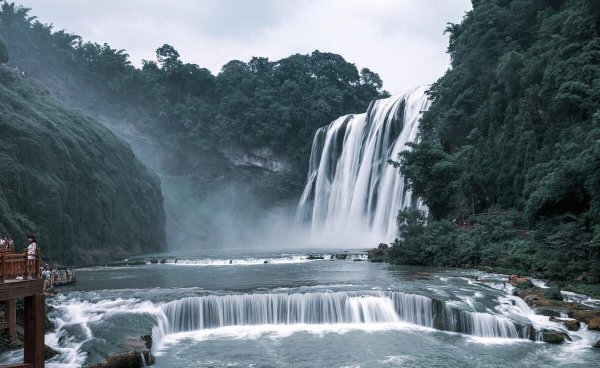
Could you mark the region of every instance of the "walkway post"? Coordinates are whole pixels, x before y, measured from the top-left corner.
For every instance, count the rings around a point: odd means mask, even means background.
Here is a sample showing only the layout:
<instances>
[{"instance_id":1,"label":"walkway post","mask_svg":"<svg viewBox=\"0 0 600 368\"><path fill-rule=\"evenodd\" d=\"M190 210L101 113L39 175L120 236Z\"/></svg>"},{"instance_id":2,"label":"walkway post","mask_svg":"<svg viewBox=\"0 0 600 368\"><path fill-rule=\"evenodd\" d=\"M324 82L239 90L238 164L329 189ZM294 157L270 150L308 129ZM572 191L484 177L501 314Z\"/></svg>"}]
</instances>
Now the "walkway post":
<instances>
[{"instance_id":1,"label":"walkway post","mask_svg":"<svg viewBox=\"0 0 600 368\"><path fill-rule=\"evenodd\" d=\"M44 328L45 306L45 295L36 295L24 297L24 363L31 364L32 368L44 368Z\"/></svg>"}]
</instances>

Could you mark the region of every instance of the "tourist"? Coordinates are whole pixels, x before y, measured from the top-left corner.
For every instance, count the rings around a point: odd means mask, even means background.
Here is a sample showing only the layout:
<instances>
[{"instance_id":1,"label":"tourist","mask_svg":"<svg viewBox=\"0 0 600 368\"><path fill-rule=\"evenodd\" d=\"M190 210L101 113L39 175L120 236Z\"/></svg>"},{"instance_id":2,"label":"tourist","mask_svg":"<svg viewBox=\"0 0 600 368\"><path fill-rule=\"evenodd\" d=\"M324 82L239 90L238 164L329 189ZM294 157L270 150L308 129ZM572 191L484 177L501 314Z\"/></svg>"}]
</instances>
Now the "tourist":
<instances>
[{"instance_id":1,"label":"tourist","mask_svg":"<svg viewBox=\"0 0 600 368\"><path fill-rule=\"evenodd\" d=\"M51 285L54 286L58 280L58 270L55 268L53 268L51 272Z\"/></svg>"},{"instance_id":2,"label":"tourist","mask_svg":"<svg viewBox=\"0 0 600 368\"><path fill-rule=\"evenodd\" d=\"M34 235L29 235L27 238L29 244L27 248L26 247L27 257L27 266L28 276L31 280L32 279L35 273L35 262L37 251L37 245L36 240Z\"/></svg>"},{"instance_id":3,"label":"tourist","mask_svg":"<svg viewBox=\"0 0 600 368\"><path fill-rule=\"evenodd\" d=\"M50 289L51 288L53 287L52 276L51 272L49 269L47 264L43 267L42 276L44 280L44 292L45 292L49 285Z\"/></svg>"}]
</instances>

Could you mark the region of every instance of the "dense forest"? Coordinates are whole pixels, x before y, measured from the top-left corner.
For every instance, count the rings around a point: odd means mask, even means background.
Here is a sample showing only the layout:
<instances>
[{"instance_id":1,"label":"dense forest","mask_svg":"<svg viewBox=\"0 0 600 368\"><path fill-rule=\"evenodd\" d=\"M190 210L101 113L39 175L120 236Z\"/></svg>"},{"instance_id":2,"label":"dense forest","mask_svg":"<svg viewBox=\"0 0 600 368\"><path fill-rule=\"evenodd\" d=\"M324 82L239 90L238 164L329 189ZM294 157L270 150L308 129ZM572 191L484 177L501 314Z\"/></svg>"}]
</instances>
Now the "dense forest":
<instances>
[{"instance_id":1,"label":"dense forest","mask_svg":"<svg viewBox=\"0 0 600 368\"><path fill-rule=\"evenodd\" d=\"M73 110L66 108L48 94L46 89L24 77L21 73L0 63L0 195L0 235L14 238L16 251L20 252L26 245L26 236L32 233L37 235L43 258L54 263L73 265L104 262L144 252L155 252L165 249L166 243L164 228L165 218L159 180L136 158L128 145L99 123ZM2 62L6 62L6 54L3 54ZM0 50L4 49L0 39Z\"/></svg>"},{"instance_id":2,"label":"dense forest","mask_svg":"<svg viewBox=\"0 0 600 368\"><path fill-rule=\"evenodd\" d=\"M591 283L600 283L600 3L593 0L504 0L474 1L473 7L460 24L452 24L446 29L450 36L448 51L451 56L451 68L429 90L434 103L422 119L419 142L398 157L401 168L415 194L423 198L429 209L430 219L426 227L424 214L408 211L400 214L398 221L404 240L398 242L390 254L394 262L441 265L484 265L508 268L555 279L571 279Z\"/></svg>"},{"instance_id":3,"label":"dense forest","mask_svg":"<svg viewBox=\"0 0 600 368\"><path fill-rule=\"evenodd\" d=\"M317 129L343 114L365 111L371 100L386 95L378 75L367 68L360 70L337 54L316 51L308 55L297 54L277 61L256 57L247 62L234 60L225 64L217 76L200 66L182 61L176 49L170 45L162 45L156 51L156 60L144 60L140 68L133 66L125 50L112 49L109 45L84 41L78 36L39 21L31 15L29 9L4 1L0 9L0 37L5 38L10 57L9 64L22 70L45 85L55 97L69 105L80 109L106 125L130 143L137 156L161 176L170 233L178 235L169 240L178 243L191 236L201 240L215 240L208 232L217 227L214 218L261 217L265 213L256 213L257 209L270 207L297 197L304 183L313 135ZM258 159L276 162L277 169L241 163L230 155L234 152L241 156L262 150L266 154ZM228 210L227 214L221 216L217 213Z\"/></svg>"}]
</instances>

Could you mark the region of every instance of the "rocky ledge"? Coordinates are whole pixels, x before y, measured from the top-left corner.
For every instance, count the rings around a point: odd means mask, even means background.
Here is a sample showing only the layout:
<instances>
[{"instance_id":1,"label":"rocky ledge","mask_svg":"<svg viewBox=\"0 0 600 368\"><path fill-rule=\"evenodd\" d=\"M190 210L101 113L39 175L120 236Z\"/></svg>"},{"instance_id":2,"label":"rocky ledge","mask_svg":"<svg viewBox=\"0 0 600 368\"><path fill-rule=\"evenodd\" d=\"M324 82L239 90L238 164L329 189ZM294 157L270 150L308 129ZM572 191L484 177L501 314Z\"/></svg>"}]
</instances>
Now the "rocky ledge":
<instances>
[{"instance_id":1,"label":"rocky ledge","mask_svg":"<svg viewBox=\"0 0 600 368\"><path fill-rule=\"evenodd\" d=\"M577 331L581 328L582 324L586 324L589 331L600 331L600 310L585 305L570 301L564 301L560 288L555 286L544 288L536 287L527 276L510 275L508 280L511 285L515 287L515 294L522 299L538 314L550 317L551 321L561 323L570 331ZM544 341L551 343L561 343L566 340L569 340L568 335L559 331L542 331ZM593 345L600 348L600 340Z\"/></svg>"},{"instance_id":2,"label":"rocky ledge","mask_svg":"<svg viewBox=\"0 0 600 368\"><path fill-rule=\"evenodd\" d=\"M559 287L554 286L542 288L535 286L531 280L526 276L514 275L510 275L507 280L514 288L514 294L522 299L533 309L536 314L548 316L551 321L562 323L568 331L578 331L584 323L589 331L600 331L600 310L589 306L571 301L565 301ZM568 334L562 331L544 329L542 330L536 330L533 326L529 326L529 339L536 341L541 340L548 343L558 344L571 340ZM372 262L385 262L387 253L389 248L387 244L381 243L377 247L368 251L368 259ZM600 349L600 339L592 347ZM473 268L470 264L462 268Z\"/></svg>"},{"instance_id":3,"label":"rocky ledge","mask_svg":"<svg viewBox=\"0 0 600 368\"><path fill-rule=\"evenodd\" d=\"M130 337L124 340L122 345L130 351L128 351L106 357L105 362L95 364L86 366L88 368L140 368L152 365L155 363L155 358L151 352L152 344L152 338L150 334L138 337Z\"/></svg>"}]
</instances>

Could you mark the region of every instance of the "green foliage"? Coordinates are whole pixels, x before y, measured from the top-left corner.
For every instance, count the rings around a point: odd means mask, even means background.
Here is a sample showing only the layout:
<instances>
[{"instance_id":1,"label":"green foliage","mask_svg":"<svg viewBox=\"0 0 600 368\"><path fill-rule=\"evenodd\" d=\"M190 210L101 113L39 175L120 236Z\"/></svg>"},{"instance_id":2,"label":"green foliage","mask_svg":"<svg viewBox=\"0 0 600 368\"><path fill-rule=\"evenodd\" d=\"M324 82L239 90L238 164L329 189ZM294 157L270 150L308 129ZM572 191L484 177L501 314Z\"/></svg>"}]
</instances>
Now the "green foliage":
<instances>
[{"instance_id":1,"label":"green foliage","mask_svg":"<svg viewBox=\"0 0 600 368\"><path fill-rule=\"evenodd\" d=\"M271 208L298 196L304 183L310 154L311 141L317 129L341 115L365 111L371 100L385 95L380 77L369 69L358 69L339 55L316 51L308 55L295 55L276 61L256 57L247 62L234 60L225 64L218 75L213 75L208 69L183 61L175 48L167 43L156 50L156 60L143 60L141 68L133 67L125 50L112 49L109 45L83 41L79 36L56 30L30 16L28 9L0 0L0 36L5 37L11 56L10 65L25 71L27 76L42 82L57 99L78 108L111 128L131 143L136 155L160 176L164 185L169 232L185 239L182 243L187 245L191 236L210 245L217 243L207 235L222 221L214 214L227 208L238 217L249 208L237 211L245 202L224 187L244 188L245 201L259 197L252 210ZM284 171L254 170L235 165L231 159L232 153L246 153L270 147L273 157L287 164ZM252 214L253 220L262 217Z\"/></svg>"},{"instance_id":2,"label":"green foliage","mask_svg":"<svg viewBox=\"0 0 600 368\"><path fill-rule=\"evenodd\" d=\"M49 96L47 91L4 66L0 66L0 201L0 234L13 236L17 251L26 246L25 237L30 233L37 234L43 257L62 264L86 264L102 262L136 253L160 251L165 246L164 215L159 181L134 156L130 148L103 126L75 111L66 108Z\"/></svg>"},{"instance_id":3,"label":"green foliage","mask_svg":"<svg viewBox=\"0 0 600 368\"><path fill-rule=\"evenodd\" d=\"M234 146L245 150L270 147L276 156L285 158L292 166L283 181L294 180L293 195L297 193L305 175L313 135L317 129L343 114L364 111L372 100L385 95L380 77L369 69L358 69L338 55L316 51L309 55L298 54L276 61L256 57L248 62L234 60L224 65L217 77L208 70L182 61L174 46L164 44L156 50L157 62L144 60L141 70L132 66L125 51L81 40L80 36L57 31L29 16L29 9L3 1L0 13L0 33L7 41L13 64L48 86L53 94L95 116L111 122L125 121L146 136L150 136L167 153L168 161L154 167L160 173L171 175L194 174L215 177L229 172L222 148Z\"/></svg>"},{"instance_id":4,"label":"green foliage","mask_svg":"<svg viewBox=\"0 0 600 368\"><path fill-rule=\"evenodd\" d=\"M552 300L559 300L559 301L563 300L563 299L560 288L556 286L554 286L543 290L544 297L545 297Z\"/></svg>"},{"instance_id":5,"label":"green foliage","mask_svg":"<svg viewBox=\"0 0 600 368\"><path fill-rule=\"evenodd\" d=\"M473 231L447 229L446 237L452 239L457 231L469 234L481 247L477 263L529 270L557 279L568 279L585 273L590 282L599 279L600 261L600 7L592 0L521 1L517 0L474 1L474 7L459 24L449 25L451 69L431 87L432 106L422 119L419 142L400 155L401 169L414 193L428 205L433 220L463 219L475 213L511 211L517 220L506 224L485 222L477 225ZM441 225L431 222L432 231ZM522 237L523 232L536 235ZM493 236L485 232L500 232Z\"/></svg>"}]
</instances>

